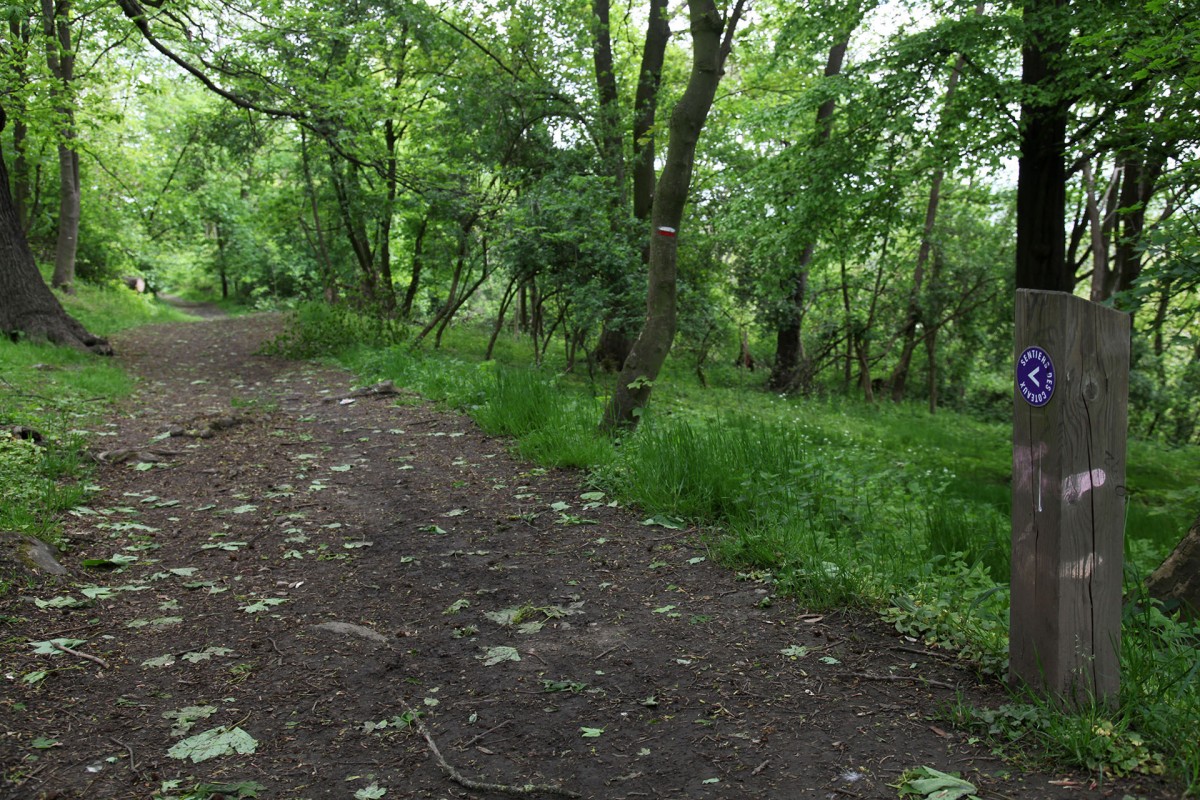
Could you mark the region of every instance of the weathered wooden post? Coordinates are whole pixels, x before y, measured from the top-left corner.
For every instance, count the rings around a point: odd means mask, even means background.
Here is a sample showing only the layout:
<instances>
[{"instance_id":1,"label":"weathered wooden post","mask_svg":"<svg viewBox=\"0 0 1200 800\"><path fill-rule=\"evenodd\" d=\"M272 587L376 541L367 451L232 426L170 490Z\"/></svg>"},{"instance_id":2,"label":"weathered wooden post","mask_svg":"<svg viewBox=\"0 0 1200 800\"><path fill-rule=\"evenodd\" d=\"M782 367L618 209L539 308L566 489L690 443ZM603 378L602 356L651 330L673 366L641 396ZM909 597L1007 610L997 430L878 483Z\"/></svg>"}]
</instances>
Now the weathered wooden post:
<instances>
[{"instance_id":1,"label":"weathered wooden post","mask_svg":"<svg viewBox=\"0 0 1200 800\"><path fill-rule=\"evenodd\" d=\"M1119 672L1130 320L1128 315L1064 293L1018 289L1016 300L1011 602L1010 623L1010 680L1072 705L1116 702L1119 690Z\"/></svg>"}]
</instances>

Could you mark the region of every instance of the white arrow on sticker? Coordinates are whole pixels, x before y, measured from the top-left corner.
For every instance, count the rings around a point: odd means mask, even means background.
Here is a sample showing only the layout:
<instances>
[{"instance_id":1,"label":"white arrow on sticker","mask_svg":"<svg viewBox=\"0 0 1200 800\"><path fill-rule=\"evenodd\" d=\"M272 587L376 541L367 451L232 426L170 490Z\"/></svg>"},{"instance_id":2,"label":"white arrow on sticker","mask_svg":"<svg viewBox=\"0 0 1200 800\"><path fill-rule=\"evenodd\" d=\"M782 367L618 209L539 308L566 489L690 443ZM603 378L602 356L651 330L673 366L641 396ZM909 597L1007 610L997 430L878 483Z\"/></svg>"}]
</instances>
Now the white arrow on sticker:
<instances>
[{"instance_id":1,"label":"white arrow on sticker","mask_svg":"<svg viewBox=\"0 0 1200 800\"><path fill-rule=\"evenodd\" d=\"M1028 377L1032 381L1040 388L1041 385L1036 376L1040 371L1040 367L1034 369L1030 372Z\"/></svg>"}]
</instances>

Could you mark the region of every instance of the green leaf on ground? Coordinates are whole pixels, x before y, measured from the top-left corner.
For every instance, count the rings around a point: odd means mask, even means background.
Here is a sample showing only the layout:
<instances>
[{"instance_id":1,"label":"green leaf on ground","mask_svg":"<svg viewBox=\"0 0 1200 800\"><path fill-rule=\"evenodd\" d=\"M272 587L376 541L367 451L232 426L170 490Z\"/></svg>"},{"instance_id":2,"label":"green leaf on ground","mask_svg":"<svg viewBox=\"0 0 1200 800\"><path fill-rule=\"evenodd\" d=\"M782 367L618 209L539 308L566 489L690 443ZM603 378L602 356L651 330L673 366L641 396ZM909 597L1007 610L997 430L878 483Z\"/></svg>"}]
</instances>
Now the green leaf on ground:
<instances>
[{"instance_id":1,"label":"green leaf on ground","mask_svg":"<svg viewBox=\"0 0 1200 800\"><path fill-rule=\"evenodd\" d=\"M251 754L255 752L258 742L249 734L239 727L227 729L224 725L184 739L173 746L167 751L168 756L182 760L190 760L196 764L217 757L236 754Z\"/></svg>"},{"instance_id":2,"label":"green leaf on ground","mask_svg":"<svg viewBox=\"0 0 1200 800\"><path fill-rule=\"evenodd\" d=\"M288 601L283 598L263 598L254 603L239 608L246 613L259 613L267 610L272 607L280 605Z\"/></svg>"},{"instance_id":3,"label":"green leaf on ground","mask_svg":"<svg viewBox=\"0 0 1200 800\"><path fill-rule=\"evenodd\" d=\"M218 710L216 706L205 705L203 706L190 706L177 710L167 711L162 714L163 718L174 721L170 736L177 738L186 735L195 724L216 714Z\"/></svg>"},{"instance_id":4,"label":"green leaf on ground","mask_svg":"<svg viewBox=\"0 0 1200 800\"><path fill-rule=\"evenodd\" d=\"M976 786L954 775L944 773L930 767L923 766L908 771L903 774L898 788L901 798L922 798L926 800L980 800L976 795Z\"/></svg>"},{"instance_id":5,"label":"green leaf on ground","mask_svg":"<svg viewBox=\"0 0 1200 800\"><path fill-rule=\"evenodd\" d=\"M604 732L604 728L584 727L580 727L580 730L582 738L599 738Z\"/></svg>"},{"instance_id":6,"label":"green leaf on ground","mask_svg":"<svg viewBox=\"0 0 1200 800\"><path fill-rule=\"evenodd\" d=\"M464 598L460 598L452 603L442 614L449 615L456 614L470 606L470 602Z\"/></svg>"},{"instance_id":7,"label":"green leaf on ground","mask_svg":"<svg viewBox=\"0 0 1200 800\"><path fill-rule=\"evenodd\" d=\"M657 515L641 521L642 526L658 526L674 530L681 530L686 527L684 523L677 519L663 515Z\"/></svg>"},{"instance_id":8,"label":"green leaf on ground","mask_svg":"<svg viewBox=\"0 0 1200 800\"><path fill-rule=\"evenodd\" d=\"M206 661L215 656L220 657L232 655L234 650L224 647L211 646L199 651L191 651L183 654L181 658L191 663L198 663Z\"/></svg>"},{"instance_id":9,"label":"green leaf on ground","mask_svg":"<svg viewBox=\"0 0 1200 800\"><path fill-rule=\"evenodd\" d=\"M493 666L508 661L520 661L521 657L515 648L507 646L488 647L483 654L476 657L482 660L485 666Z\"/></svg>"},{"instance_id":10,"label":"green leaf on ground","mask_svg":"<svg viewBox=\"0 0 1200 800\"><path fill-rule=\"evenodd\" d=\"M44 600L35 598L34 602L37 607L41 609L77 608L87 605L85 601L79 600L68 595L59 595L48 600Z\"/></svg>"},{"instance_id":11,"label":"green leaf on ground","mask_svg":"<svg viewBox=\"0 0 1200 800\"><path fill-rule=\"evenodd\" d=\"M384 797L387 793L387 788L379 787L375 782L368 786L356 791L354 795L354 800L377 800Z\"/></svg>"},{"instance_id":12,"label":"green leaf on ground","mask_svg":"<svg viewBox=\"0 0 1200 800\"><path fill-rule=\"evenodd\" d=\"M802 658L808 655L809 651L809 647L802 645L790 645L780 650L780 653L790 658Z\"/></svg>"},{"instance_id":13,"label":"green leaf on ground","mask_svg":"<svg viewBox=\"0 0 1200 800\"><path fill-rule=\"evenodd\" d=\"M119 553L107 558L83 559L81 563L84 567L92 568L111 569L118 569L129 565L138 561L138 557Z\"/></svg>"},{"instance_id":14,"label":"green leaf on ground","mask_svg":"<svg viewBox=\"0 0 1200 800\"><path fill-rule=\"evenodd\" d=\"M175 658L173 654L166 654L161 656L144 660L140 665L144 667L163 668L172 666L175 662Z\"/></svg>"}]
</instances>

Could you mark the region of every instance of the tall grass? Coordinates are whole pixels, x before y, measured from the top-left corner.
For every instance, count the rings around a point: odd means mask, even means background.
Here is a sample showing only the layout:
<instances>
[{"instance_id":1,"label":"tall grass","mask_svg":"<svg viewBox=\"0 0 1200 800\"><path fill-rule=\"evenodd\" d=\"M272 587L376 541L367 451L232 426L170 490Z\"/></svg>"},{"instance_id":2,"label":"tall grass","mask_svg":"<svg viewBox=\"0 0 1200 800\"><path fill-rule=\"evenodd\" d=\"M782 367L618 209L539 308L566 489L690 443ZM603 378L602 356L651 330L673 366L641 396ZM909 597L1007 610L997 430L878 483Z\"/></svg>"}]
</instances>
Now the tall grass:
<instances>
[{"instance_id":1,"label":"tall grass","mask_svg":"<svg viewBox=\"0 0 1200 800\"><path fill-rule=\"evenodd\" d=\"M964 655L983 672L1001 677L1006 671L1008 605L1010 430L948 412L935 417L909 407L868 407L836 399L796 401L730 386L701 391L668 372L658 380L657 398L638 430L614 445L594 434L601 409L594 385L544 370L473 362L462 349L453 354L415 353L405 346L344 348L327 348L370 380L388 378L472 415L487 433L513 437L518 451L545 464L586 467L592 481L644 513L686 520L709 532L713 552L736 568L754 570L812 606L872 606L903 633ZM959 709L958 719L1001 742L1037 743L1060 760L1113 774L1167 769L1193 793L1200 792L1200 747L1193 732L1200 727L1200 628L1167 617L1155 604L1142 597L1129 602L1123 633L1121 702L1118 708L1095 707L1067 715L1047 702L1018 697L999 709ZM1130 525L1128 588L1135 593L1143 575L1182 534L1192 510L1184 510L1200 460L1195 450L1162 454L1150 444L1134 443L1130 451L1151 466L1130 463L1129 483L1144 501L1130 519L1156 528L1154 536Z\"/></svg>"}]
</instances>

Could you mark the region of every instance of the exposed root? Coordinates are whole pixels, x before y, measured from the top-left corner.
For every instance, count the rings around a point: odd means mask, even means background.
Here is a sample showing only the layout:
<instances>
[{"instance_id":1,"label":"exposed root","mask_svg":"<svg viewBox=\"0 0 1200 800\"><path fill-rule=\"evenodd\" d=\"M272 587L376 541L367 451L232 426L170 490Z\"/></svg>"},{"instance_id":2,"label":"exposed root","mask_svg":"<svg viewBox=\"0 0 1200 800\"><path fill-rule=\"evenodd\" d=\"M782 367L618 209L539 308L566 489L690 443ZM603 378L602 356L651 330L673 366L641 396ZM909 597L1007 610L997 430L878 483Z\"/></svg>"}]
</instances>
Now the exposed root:
<instances>
[{"instance_id":1,"label":"exposed root","mask_svg":"<svg viewBox=\"0 0 1200 800\"><path fill-rule=\"evenodd\" d=\"M482 792L493 792L522 797L545 794L578 799L582 794L553 785L535 784L513 785L492 783L477 781L464 776L445 760L427 728L416 713L405 704L404 708L411 718L415 726L425 740L436 761L451 780L467 789Z\"/></svg>"}]
</instances>

